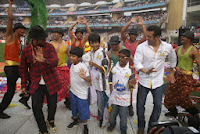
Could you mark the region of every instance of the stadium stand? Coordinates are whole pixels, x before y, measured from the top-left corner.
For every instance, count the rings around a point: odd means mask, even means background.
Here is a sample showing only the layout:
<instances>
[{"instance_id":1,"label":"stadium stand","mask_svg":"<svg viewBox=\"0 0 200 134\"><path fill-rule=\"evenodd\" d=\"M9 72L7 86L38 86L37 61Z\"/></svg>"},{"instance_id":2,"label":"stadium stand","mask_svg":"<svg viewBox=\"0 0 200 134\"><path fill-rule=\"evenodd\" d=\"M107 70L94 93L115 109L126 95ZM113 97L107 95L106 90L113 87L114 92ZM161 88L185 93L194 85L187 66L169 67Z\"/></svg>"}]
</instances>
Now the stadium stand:
<instances>
[{"instance_id":1,"label":"stadium stand","mask_svg":"<svg viewBox=\"0 0 200 134\"><path fill-rule=\"evenodd\" d=\"M123 5L118 7L121 11L126 10L135 10L130 8L138 7L137 8L137 10L144 9L147 5L151 5L154 6L153 4L157 3L162 5L155 5L155 7L163 6L163 4L161 3L167 4L168 2L168 0L149 0L147 1L126 2L125 1ZM88 12L84 12L86 14L90 14L91 11L96 11L98 13L97 11L102 11L99 13L103 13L103 11L108 12L112 12L112 8L113 10L116 4L117 3L110 3L106 4L98 5L80 6L77 6L77 8L75 12L75 14L83 14L83 12L83 11L87 11ZM55 8L48 7L48 11L49 15L66 15L68 10L69 10L69 7L65 7ZM29 10L19 10L19 8L13 8L13 12L15 16L15 14L25 15L23 16L28 16L30 15L30 9L28 8ZM2 8L1 6L0 11L0 15L7 15L7 8ZM4 13L1 13L2 12Z\"/></svg>"},{"instance_id":2,"label":"stadium stand","mask_svg":"<svg viewBox=\"0 0 200 134\"><path fill-rule=\"evenodd\" d=\"M47 5L48 14L49 16L47 22L47 27L50 35L52 28L56 27L60 27L66 30L66 34L63 38L66 40L68 39L67 30L76 19L77 17L81 16L85 17L90 27L95 29L93 31L97 30L104 37L108 40L111 30L112 32L112 27L121 27L125 25L132 17L138 15L143 17L145 24L158 24L168 16L167 12L160 11L162 10L149 12L143 11L145 12L139 10L145 9L147 5L151 5L151 8L161 8L167 5L167 0L147 0L133 1L129 2L123 1L116 3L111 3L111 0L103 0L109 3L99 4L95 4L95 0L94 2L86 1L91 3L91 5L85 6L78 5L85 0L76 1L78 0L73 1L65 0L67 1L61 0L44 0ZM14 23L21 21L26 27L30 27L30 8L27 8L27 6L21 6L17 5L17 7L14 7L13 10L14 17ZM0 7L0 29L3 29L0 34L0 38L4 40L4 33L7 23L7 7ZM125 16L124 13L125 11L141 11L139 13L132 13L131 15ZM76 5L68 7L64 6L69 3L76 3ZM7 4L7 0L0 0L0 4ZM117 19L113 18L112 14L117 14L120 13L123 15L117 15ZM61 7L53 7L49 5L56 4L61 5ZM119 33L111 33L114 34L121 36ZM51 40L51 36L49 36L47 40ZM78 27L82 27L84 25L77 25ZM72 19L67 19L71 17L69 16L73 16ZM152 5L156 3L158 5ZM17 1L22 1L20 0L14 0ZM107 33L104 32L107 31Z\"/></svg>"},{"instance_id":3,"label":"stadium stand","mask_svg":"<svg viewBox=\"0 0 200 134\"><path fill-rule=\"evenodd\" d=\"M85 16L86 19L88 23L91 27L98 26L96 25L102 26L106 24L111 26L115 24L117 24L120 26L122 26L129 21L133 17L129 16L123 16L119 18L115 21L111 16L107 15L101 15L97 16ZM157 11L153 11L155 12L145 12L134 14L131 15L134 16L142 16L145 22L145 24L158 23L162 20L167 17L167 13L165 12ZM47 22L48 26L63 27L68 27L74 22L70 22L68 23L64 17L60 16L58 17L49 17ZM30 24L30 19L29 19L26 17L15 17L14 23L15 22L17 22L22 21L22 22L25 26L29 26ZM7 24L7 17L0 17L0 25L2 26L6 26Z\"/></svg>"},{"instance_id":4,"label":"stadium stand","mask_svg":"<svg viewBox=\"0 0 200 134\"><path fill-rule=\"evenodd\" d=\"M108 24L118 24L122 26L129 21L130 21L131 17L132 16L123 16L119 18L115 21L113 20L111 16L107 15L108 16L102 15L98 15L100 16L87 16L85 17L89 25L92 26ZM167 17L167 13L165 12L157 11L153 11L155 12L145 12L134 14L131 15L134 16L142 16L145 22L145 24L153 23L157 23L161 21L163 18ZM65 18L61 16L57 17L49 17L47 22L48 24L48 26L64 26L69 27L67 22ZM21 22L27 26L29 26L30 22L27 19L25 20L26 17L15 17L15 18L14 22L23 21ZM0 25L4 26L7 25L7 18L5 17L0 17Z\"/></svg>"},{"instance_id":5,"label":"stadium stand","mask_svg":"<svg viewBox=\"0 0 200 134\"><path fill-rule=\"evenodd\" d=\"M46 4L46 5L50 5L54 4L63 5L70 4L68 3L80 4L86 1L87 0L72 0L74 1L70 0L44 0ZM7 4L8 4L8 0L1 0L0 3L0 5ZM24 3L25 0L14 0L17 2L15 3L20 3L21 6L23 2ZM91 4L94 4L99 1L97 0L88 0ZM111 0L105 0L103 1L109 2L113 1Z\"/></svg>"}]
</instances>

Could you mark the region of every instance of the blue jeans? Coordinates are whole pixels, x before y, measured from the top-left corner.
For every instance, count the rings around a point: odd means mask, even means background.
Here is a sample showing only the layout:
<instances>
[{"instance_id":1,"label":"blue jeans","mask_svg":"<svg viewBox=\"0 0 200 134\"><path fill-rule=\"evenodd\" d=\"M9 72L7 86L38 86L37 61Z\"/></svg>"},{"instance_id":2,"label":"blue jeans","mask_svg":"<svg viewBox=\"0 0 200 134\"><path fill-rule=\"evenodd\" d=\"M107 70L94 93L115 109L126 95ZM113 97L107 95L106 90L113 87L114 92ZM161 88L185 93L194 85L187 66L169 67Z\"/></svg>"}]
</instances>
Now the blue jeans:
<instances>
[{"instance_id":1,"label":"blue jeans","mask_svg":"<svg viewBox=\"0 0 200 134\"><path fill-rule=\"evenodd\" d=\"M103 121L101 120L103 120L104 109L107 103L108 99L108 98L105 92L104 91L100 91L96 90L97 96L97 100L98 112L98 116L99 120Z\"/></svg>"},{"instance_id":2,"label":"blue jeans","mask_svg":"<svg viewBox=\"0 0 200 134\"><path fill-rule=\"evenodd\" d=\"M116 123L116 118L119 113L120 119L120 129L121 131L125 131L125 133L127 129L127 125L128 111L128 105L127 107L123 106L119 106L119 105L112 104L112 108L110 116L110 120L109 122L111 127L115 127Z\"/></svg>"},{"instance_id":3,"label":"blue jeans","mask_svg":"<svg viewBox=\"0 0 200 134\"><path fill-rule=\"evenodd\" d=\"M79 113L79 117L81 121L87 121L90 117L90 112L88 103L87 99L83 100L85 99L81 99L79 98L70 91L70 100L72 112L72 116L74 117L78 117L77 116Z\"/></svg>"},{"instance_id":4,"label":"blue jeans","mask_svg":"<svg viewBox=\"0 0 200 134\"><path fill-rule=\"evenodd\" d=\"M137 98L137 108L138 124L138 128L143 129L145 128L145 123L146 125L144 113L145 111L145 107L143 106L145 106L147 94L148 94L150 90L153 96L153 102L154 106L153 109L149 122L148 128L150 129L151 127L152 122L154 122L158 121L158 120L160 116L162 104L163 87L164 86L161 86L155 89L152 89L144 87L143 87L140 83L138 87Z\"/></svg>"}]
</instances>

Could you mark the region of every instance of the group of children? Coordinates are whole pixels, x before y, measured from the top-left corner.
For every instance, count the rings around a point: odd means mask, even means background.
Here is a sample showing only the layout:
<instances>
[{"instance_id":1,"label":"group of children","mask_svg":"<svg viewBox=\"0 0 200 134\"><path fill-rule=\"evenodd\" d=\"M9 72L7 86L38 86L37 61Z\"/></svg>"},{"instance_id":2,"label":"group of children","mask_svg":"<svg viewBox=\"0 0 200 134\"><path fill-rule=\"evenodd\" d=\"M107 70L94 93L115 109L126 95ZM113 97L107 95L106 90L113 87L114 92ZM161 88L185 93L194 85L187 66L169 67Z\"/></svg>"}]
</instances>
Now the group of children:
<instances>
[{"instance_id":1,"label":"group of children","mask_svg":"<svg viewBox=\"0 0 200 134\"><path fill-rule=\"evenodd\" d=\"M88 134L87 121L90 117L89 105L87 100L88 98L88 92L90 82L91 84L91 88L95 89L97 94L97 102L98 110L99 126L102 127L103 119L104 109L107 103L108 98L105 92L106 88L105 78L107 71L108 63L107 56L105 53L104 49L100 47L100 36L96 33L92 33L89 37L89 42L93 50L87 53L90 55L89 68L81 61L83 55L83 51L80 47L75 47L71 49L69 59L72 64L70 70L70 85L71 83L70 92L70 99L72 111L72 116L73 122L67 126L68 129L72 128L78 125L78 120L82 121L84 125L84 134ZM129 63L131 52L127 49L123 49L119 51L119 60L116 65L111 68L109 76L110 94L110 99L112 103L112 109L110 115L110 119L109 121L110 125L107 130L109 133L113 130L116 124L116 118L119 113L120 119L120 126L121 134L127 134L127 125L128 107L131 103L130 99L131 95L131 89L133 89L136 81L133 69L129 67Z\"/></svg>"}]
</instances>

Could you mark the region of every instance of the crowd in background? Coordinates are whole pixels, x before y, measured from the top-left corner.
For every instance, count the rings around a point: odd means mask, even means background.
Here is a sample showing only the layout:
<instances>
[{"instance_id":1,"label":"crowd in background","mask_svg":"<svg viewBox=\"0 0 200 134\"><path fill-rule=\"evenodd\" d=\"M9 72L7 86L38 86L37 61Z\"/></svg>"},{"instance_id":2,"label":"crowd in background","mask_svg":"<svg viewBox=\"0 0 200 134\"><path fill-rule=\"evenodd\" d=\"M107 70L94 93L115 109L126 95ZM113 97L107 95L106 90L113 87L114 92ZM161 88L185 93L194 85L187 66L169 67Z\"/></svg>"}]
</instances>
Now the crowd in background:
<instances>
[{"instance_id":1,"label":"crowd in background","mask_svg":"<svg viewBox=\"0 0 200 134\"><path fill-rule=\"evenodd\" d=\"M157 24L162 18L166 18L168 14L165 12L156 11L154 12L147 12L134 14L131 16L124 16L120 17L116 20L112 18L112 17L108 15L104 16L105 15L97 16L87 16L85 17L89 25L93 25L93 26L97 25L112 24L123 24L128 22L134 16L143 16L143 18L146 24L147 23L153 21L157 21ZM53 26L57 27L62 26L67 26L71 24L71 22L68 22L66 18L67 17L49 17L47 21L47 25L49 26ZM29 26L30 24L30 19L27 19L27 17L16 17L14 21L15 22L22 22L25 26ZM7 21L8 22L6 17L0 17L0 25L4 25L3 26L7 25Z\"/></svg>"},{"instance_id":2,"label":"crowd in background","mask_svg":"<svg viewBox=\"0 0 200 134\"><path fill-rule=\"evenodd\" d=\"M99 11L103 10L119 8L128 8L133 7L144 6L152 4L154 4L168 1L166 0L146 0L148 1L144 0L146 1L141 1L137 2L139 1L132 2L134 1L121 3L121 6L117 7L115 7L116 3L110 3L99 5L95 5L79 6L77 7L76 11L86 11L95 10ZM51 7L49 8L48 9L48 13L58 14L61 13L65 13L69 11L70 7L53 8ZM28 10L21 10L21 8L13 8L14 12L15 15L15 13L18 14L29 14L30 12L29 8L26 8ZM0 13L7 13L7 8L5 9L4 7L0 7ZM26 9L24 8L22 8L22 9Z\"/></svg>"}]
</instances>

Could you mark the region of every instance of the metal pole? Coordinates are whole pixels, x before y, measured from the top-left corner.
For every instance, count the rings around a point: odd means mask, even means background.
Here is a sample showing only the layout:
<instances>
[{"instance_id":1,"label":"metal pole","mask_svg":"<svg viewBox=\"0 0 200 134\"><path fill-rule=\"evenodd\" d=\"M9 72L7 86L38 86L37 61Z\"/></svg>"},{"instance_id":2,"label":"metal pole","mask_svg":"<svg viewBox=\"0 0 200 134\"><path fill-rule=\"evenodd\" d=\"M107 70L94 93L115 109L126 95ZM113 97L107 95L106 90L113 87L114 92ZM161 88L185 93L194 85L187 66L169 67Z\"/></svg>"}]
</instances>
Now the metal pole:
<instances>
[{"instance_id":1,"label":"metal pole","mask_svg":"<svg viewBox=\"0 0 200 134\"><path fill-rule=\"evenodd\" d=\"M186 25L186 21L187 7L187 0L183 0L183 13L182 22L182 26L185 27Z\"/></svg>"}]
</instances>

